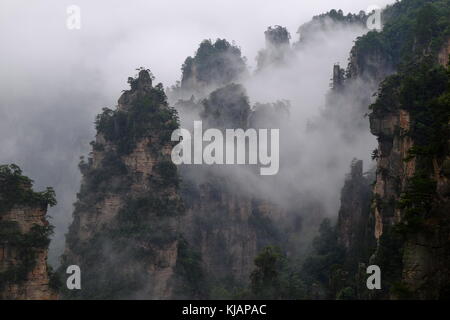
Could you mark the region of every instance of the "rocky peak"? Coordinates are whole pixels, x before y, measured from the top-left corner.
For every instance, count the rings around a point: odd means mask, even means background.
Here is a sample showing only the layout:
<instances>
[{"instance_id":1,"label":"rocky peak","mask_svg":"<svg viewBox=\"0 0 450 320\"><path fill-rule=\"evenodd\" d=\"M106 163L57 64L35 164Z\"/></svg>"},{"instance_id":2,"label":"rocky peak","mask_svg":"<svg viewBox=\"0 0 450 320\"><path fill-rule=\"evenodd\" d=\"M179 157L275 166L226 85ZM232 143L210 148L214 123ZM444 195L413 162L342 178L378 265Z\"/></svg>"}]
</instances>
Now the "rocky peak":
<instances>
[{"instance_id":1,"label":"rocky peak","mask_svg":"<svg viewBox=\"0 0 450 320\"><path fill-rule=\"evenodd\" d=\"M72 264L80 265L86 284L82 292L63 292L66 297L99 298L172 298L175 294L177 271L177 258L179 247L177 219L185 212L178 191L179 178L176 166L171 162L170 153L174 143L170 140L171 134L178 126L178 119L176 111L168 106L161 83L153 87L151 72L141 69L137 77L129 79L130 89L124 92L119 100L119 105L116 110L106 109L96 118L97 138L92 144L93 148L92 157L88 163L81 163L83 178L74 213L74 220L67 235L66 250L63 259L63 267ZM114 266L118 263L128 267L119 271Z\"/></svg>"},{"instance_id":2,"label":"rocky peak","mask_svg":"<svg viewBox=\"0 0 450 320\"><path fill-rule=\"evenodd\" d=\"M278 25L274 26L275 27L270 27L264 32L265 36L265 48L258 53L257 60L257 71L261 70L271 65L281 65L285 63L287 59L291 56L290 35L286 28Z\"/></svg>"},{"instance_id":3,"label":"rocky peak","mask_svg":"<svg viewBox=\"0 0 450 320\"><path fill-rule=\"evenodd\" d=\"M204 109L201 115L203 120L205 120L207 124L212 127L223 128L246 128L247 126L248 118L250 114L250 107L245 88L239 84L231 84L214 91L203 102Z\"/></svg>"},{"instance_id":4,"label":"rocky peak","mask_svg":"<svg viewBox=\"0 0 450 320\"><path fill-rule=\"evenodd\" d=\"M377 247L373 260L392 277L386 280L387 288L385 295L395 298L410 298L433 299L441 297L448 297L448 276L438 276L436 270L448 275L449 239L450 230L447 217L448 210L449 182L443 171L445 162L448 157L448 107L448 84L449 72L439 65L439 54L435 59L419 59L414 66L402 70L385 80L379 92L377 101L371 106L370 124L372 133L377 136L379 145L375 153L377 164L376 182L374 186L373 218L375 222L374 234L377 239ZM395 258L386 259L387 252Z\"/></svg>"},{"instance_id":5,"label":"rocky peak","mask_svg":"<svg viewBox=\"0 0 450 320\"><path fill-rule=\"evenodd\" d=\"M290 35L286 28L278 25L274 26L270 26L264 33L265 34L266 48L270 48L270 49L283 47L291 45L290 44Z\"/></svg>"},{"instance_id":6,"label":"rocky peak","mask_svg":"<svg viewBox=\"0 0 450 320\"><path fill-rule=\"evenodd\" d=\"M182 67L182 71L181 90L185 90L191 94L194 92L201 95L208 91L207 87L215 87L227 85L234 81L238 81L239 79L247 74L246 60L241 54L240 48L234 44L230 43L225 39L218 39L214 42L205 39L200 45L194 56L187 57Z\"/></svg>"},{"instance_id":7,"label":"rocky peak","mask_svg":"<svg viewBox=\"0 0 450 320\"><path fill-rule=\"evenodd\" d=\"M438 63L445 67L446 66L449 64L450 48L450 37L444 44L438 54Z\"/></svg>"},{"instance_id":8,"label":"rocky peak","mask_svg":"<svg viewBox=\"0 0 450 320\"><path fill-rule=\"evenodd\" d=\"M53 228L46 219L47 206L55 204L54 194L52 188L40 193L32 191L32 180L22 175L20 168L14 165L0 167L0 197L1 201L0 210L0 299L48 300L57 298L56 288L50 285L51 272L47 264L47 259L49 239Z\"/></svg>"},{"instance_id":9,"label":"rocky peak","mask_svg":"<svg viewBox=\"0 0 450 320\"><path fill-rule=\"evenodd\" d=\"M148 70L140 70L138 74L138 76L136 80L137 86L137 90L143 90L147 88L147 87L150 88L152 87L152 79L150 75Z\"/></svg>"},{"instance_id":10,"label":"rocky peak","mask_svg":"<svg viewBox=\"0 0 450 320\"><path fill-rule=\"evenodd\" d=\"M352 163L350 172L348 175L341 193L341 206L338 217L337 231L338 241L347 251L348 260L354 260L362 254L362 249L367 246L367 236L368 232L367 228L370 210L371 191L370 186L370 180L363 175L363 161L355 159Z\"/></svg>"},{"instance_id":11,"label":"rocky peak","mask_svg":"<svg viewBox=\"0 0 450 320\"><path fill-rule=\"evenodd\" d=\"M144 69L140 68L137 76L133 78L134 77L128 77L128 82L130 85L130 90L126 90L121 96L118 101L118 108L122 110L127 110L137 99L141 98L150 93L153 87L152 84L153 75L151 74L149 70Z\"/></svg>"}]
</instances>

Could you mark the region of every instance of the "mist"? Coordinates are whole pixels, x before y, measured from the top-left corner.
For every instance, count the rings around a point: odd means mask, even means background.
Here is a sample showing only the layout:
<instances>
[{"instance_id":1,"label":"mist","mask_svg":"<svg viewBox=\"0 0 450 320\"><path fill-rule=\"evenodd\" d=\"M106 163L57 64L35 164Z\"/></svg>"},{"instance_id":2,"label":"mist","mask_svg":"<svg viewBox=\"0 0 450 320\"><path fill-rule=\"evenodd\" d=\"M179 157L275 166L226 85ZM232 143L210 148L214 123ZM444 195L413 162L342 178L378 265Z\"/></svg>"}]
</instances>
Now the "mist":
<instances>
[{"instance_id":1,"label":"mist","mask_svg":"<svg viewBox=\"0 0 450 320\"><path fill-rule=\"evenodd\" d=\"M186 166L182 172L183 179L200 185L208 181L211 176L219 176L222 184L231 186L231 193L244 194L255 199L267 201L283 211L283 217L276 222L277 226L287 227L300 218L303 222L303 227L296 242L294 254L299 257L303 256L322 219L326 217L336 219L340 205L340 192L353 159L364 160L366 171L372 168L371 151L376 147L376 139L370 133L368 120L365 116L371 99L378 86L376 81L356 79L347 83L344 90L331 90L330 85L334 65L347 66L349 53L355 39L368 31L365 25L336 23L329 19L327 28L318 28L309 33L306 42L299 42L291 34L291 44L284 42L274 46L269 42L261 50L261 55L274 56L276 60L266 59L265 65L259 59L257 69L253 72L244 72L235 82L242 84L243 89L231 90L217 90L217 84L205 85L199 82L191 90L192 82L187 82L187 90L182 86L169 93L170 103L179 109L182 127L192 131L193 120L213 121L210 125L222 128L224 122L228 122L228 127L238 125L232 120L234 111L228 113L217 111L221 120L213 120L217 110L208 110L212 118L205 117L206 106L211 104L212 95L220 91L221 100L218 104L239 100L241 90L248 96L251 111L249 127L276 128L280 130L280 170L276 176L261 176L257 168L245 166L204 166L200 169ZM260 112L260 108L268 108L269 112ZM277 112L269 111L277 107L282 107ZM226 61L236 61L230 58L225 54ZM236 103L231 102L230 108L235 108ZM188 100L175 102L181 97ZM212 71L213 83L216 74Z\"/></svg>"},{"instance_id":2,"label":"mist","mask_svg":"<svg viewBox=\"0 0 450 320\"><path fill-rule=\"evenodd\" d=\"M264 3L257 1L135 1L125 3L121 1L29 1L5 0L0 5L0 37L2 41L2 58L0 64L0 163L17 163L34 182L36 190L52 185L56 191L58 205L50 210L51 222L56 228L50 251L50 263L56 265L64 247L64 235L72 218L73 206L81 177L77 167L80 156L88 153L95 133L93 121L103 107L114 107L122 89L127 89L126 78L134 74L136 67L144 66L151 69L157 80L169 87L180 79L180 68L186 57L193 54L203 39L224 38L240 46L252 74L256 68L255 56L265 46L263 33L269 25L283 25L291 32L293 42L297 40L296 29L314 16L334 8L356 13L375 3L369 0L343 0L337 4L330 0L303 2L293 0ZM252 105L257 102L273 102L279 99L288 99L291 103L292 120L297 124L286 144L291 146L290 165L296 163L296 175L280 173L280 179L296 192L325 194L326 214L332 215L339 201L339 189L352 156L366 160L375 140L367 134L356 141L347 141L330 126L321 125L326 131L305 134L308 121L312 119L320 124L333 63L339 62L344 66L354 38L364 30L336 30L333 36L321 39L304 50L298 51L296 58L286 69L265 71L244 81ZM81 7L81 30L67 30L66 25L66 7L74 4ZM376 3L380 6L393 2L384 0ZM323 166L331 169L323 172Z\"/></svg>"}]
</instances>

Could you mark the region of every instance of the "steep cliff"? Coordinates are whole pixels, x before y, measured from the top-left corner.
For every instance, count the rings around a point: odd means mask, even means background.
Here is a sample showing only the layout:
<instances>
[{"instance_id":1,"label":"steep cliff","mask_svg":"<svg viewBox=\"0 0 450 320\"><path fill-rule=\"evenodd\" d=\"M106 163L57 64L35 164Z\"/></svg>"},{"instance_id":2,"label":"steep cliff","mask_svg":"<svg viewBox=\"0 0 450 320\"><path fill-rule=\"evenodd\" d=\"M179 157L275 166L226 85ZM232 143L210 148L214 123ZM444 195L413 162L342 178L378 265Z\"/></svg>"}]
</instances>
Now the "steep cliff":
<instances>
[{"instance_id":1,"label":"steep cliff","mask_svg":"<svg viewBox=\"0 0 450 320\"><path fill-rule=\"evenodd\" d=\"M370 106L369 120L371 133L377 137L379 147L373 151L372 157L376 162L375 182L370 192L367 181L362 180L358 163L353 164L351 173L342 190L341 205L336 228L324 228L314 242L319 244L302 268L314 275L305 281L310 286L309 296L318 298L361 299L446 299L449 295L449 207L448 161L449 157L449 71L447 66L448 42L450 31L450 3L446 1L414 1L404 0L386 8L382 14L384 26L382 31L369 33L357 39L351 53L345 77L329 94L328 100L335 109L328 112L343 112L341 99L350 96L360 107L360 112ZM381 290L368 290L364 282L367 277L365 267L372 264L378 265L381 269ZM374 102L367 96L367 88L375 88L382 81ZM354 126L357 121L354 111L350 116L351 121L345 120L340 124L345 127ZM359 93L354 91L362 82L370 85ZM323 273L315 273L313 268L324 267L327 271ZM336 239L338 245L334 247L328 239ZM367 203L371 198L370 210Z\"/></svg>"},{"instance_id":2,"label":"steep cliff","mask_svg":"<svg viewBox=\"0 0 450 320\"><path fill-rule=\"evenodd\" d=\"M278 209L264 201L259 201L247 195L244 190L238 190L232 182L218 175L213 175L207 182L192 186L190 190L184 194L185 198L189 198L192 204L188 204L186 213L183 233L185 237L200 254L202 266L206 276L204 285L208 286L209 298L230 298L233 291L241 288L248 283L250 274L253 268L253 261L259 251L265 246L280 241L281 236L273 223L273 216L280 213Z\"/></svg>"},{"instance_id":3,"label":"steep cliff","mask_svg":"<svg viewBox=\"0 0 450 320\"><path fill-rule=\"evenodd\" d=\"M177 220L185 212L178 190L179 179L177 169L170 159L171 149L174 143L170 139L173 130L179 127L176 111L169 107L161 84L152 86L152 77L148 70L140 70L137 78L129 78L130 90L125 91L119 99L116 110L105 109L96 119L97 136L93 146L92 156L86 164L83 159L79 166L84 176L73 216L74 220L69 230L63 261L63 266L75 264L80 266L83 278L83 289L79 292L66 292L67 297L98 298L143 298L158 299L175 297L177 277L177 258L180 248L180 241Z\"/></svg>"},{"instance_id":4,"label":"steep cliff","mask_svg":"<svg viewBox=\"0 0 450 320\"><path fill-rule=\"evenodd\" d=\"M56 204L53 190L49 188L44 192L34 192L32 189L33 181L22 175L21 169L14 165L2 165L0 169L0 299L8 299L45 300L57 298L57 290L51 281L52 275L51 270L47 264L48 245L53 228L46 220L47 206Z\"/></svg>"},{"instance_id":5,"label":"steep cliff","mask_svg":"<svg viewBox=\"0 0 450 320\"><path fill-rule=\"evenodd\" d=\"M450 26L449 14L450 10L448 1L429 3L422 1L402 1L386 9L383 14L386 23L382 32L371 32L357 41L352 51L348 70L349 78L362 77L386 78L381 85L375 102L370 107L370 131L378 138L378 147L372 154L377 163L372 206L367 225L356 224L349 231L341 228L352 220L344 214L346 203L342 203L338 227L338 238L345 240L351 234L368 230L373 234L366 236L368 242L374 235L376 242L374 249L366 245L364 251L371 250L370 260L365 252L358 254L353 269L358 263L379 265L382 273L382 289L363 293L361 297L382 298L405 298L428 299L448 298L450 281L448 268L450 255L449 226L449 186L445 168L448 161L449 117L449 73L444 56L447 52ZM350 277L359 278L358 270Z\"/></svg>"},{"instance_id":6,"label":"steep cliff","mask_svg":"<svg viewBox=\"0 0 450 320\"><path fill-rule=\"evenodd\" d=\"M431 299L448 297L450 283L448 266L450 257L449 200L449 182L445 167L449 160L448 142L449 136L448 126L449 118L449 71L430 62L423 62L410 70L402 72L393 80L397 83L386 81L379 95L388 95L391 100L388 104L382 97L373 106L371 117L371 130L379 139L376 183L374 187L374 197L375 236L380 244L373 260L386 264L383 254L385 247L391 248L397 252L399 272L391 277L389 285L391 289L388 294L392 297L409 297ZM393 243L386 244L386 239L395 238Z\"/></svg>"},{"instance_id":7,"label":"steep cliff","mask_svg":"<svg viewBox=\"0 0 450 320\"><path fill-rule=\"evenodd\" d=\"M214 42L205 39L201 44L193 57L188 56L182 66L182 74L181 83L179 83L179 87L175 87L177 95L182 97L186 94L191 94L193 93L201 95L207 94L212 89L217 88L238 80L247 75L247 68L245 58L241 56L241 52L240 48L224 39L218 39Z\"/></svg>"},{"instance_id":8,"label":"steep cliff","mask_svg":"<svg viewBox=\"0 0 450 320\"><path fill-rule=\"evenodd\" d=\"M333 9L326 13L314 16L312 20L301 25L296 32L299 36L299 40L292 45L297 49L308 45L308 42L312 40L314 41L318 34L324 34L334 29L342 28L365 27L366 25L366 21L368 17L364 11L361 11L357 14L349 13L345 16L342 10L337 10Z\"/></svg>"},{"instance_id":9,"label":"steep cliff","mask_svg":"<svg viewBox=\"0 0 450 320\"><path fill-rule=\"evenodd\" d=\"M265 48L258 52L257 61L257 70L255 71L260 71L265 68L272 67L279 67L287 63L287 61L292 55L290 43L290 35L286 28L278 25L269 28L265 32Z\"/></svg>"},{"instance_id":10,"label":"steep cliff","mask_svg":"<svg viewBox=\"0 0 450 320\"><path fill-rule=\"evenodd\" d=\"M448 16L450 9L448 2L424 5L416 10L414 33L411 37L412 48L410 55L403 55L402 65L396 75L389 77L381 86L376 103L371 106L372 111L370 119L372 133L378 137L379 145L376 151L377 159L377 175L374 190L375 201L373 211L375 222L375 235L379 244L372 260L384 267L386 275L385 287L381 296L395 298L414 298L427 299L448 298L450 290L449 265L450 258L449 199L449 180L444 168L449 158L449 114L450 74L447 65L441 64L449 60L441 58L448 48L448 31L450 27ZM439 21L439 15L446 18Z\"/></svg>"},{"instance_id":11,"label":"steep cliff","mask_svg":"<svg viewBox=\"0 0 450 320\"><path fill-rule=\"evenodd\" d=\"M234 166L227 168L220 166L182 166L181 174L183 181L181 188L182 196L187 208L183 226L183 235L200 255L206 278L203 279L208 297L217 298L231 297L233 291L247 284L253 267L253 261L257 254L264 246L281 241L279 231L274 223L274 218L280 215L283 210L275 206L268 201L258 198L242 186L241 178L242 174L252 174L253 168L242 166ZM246 129L249 125L249 119L252 114L244 86L236 84L229 84L214 91L205 99L201 103L200 119L203 123L203 129L216 128L221 130L239 128Z\"/></svg>"},{"instance_id":12,"label":"steep cliff","mask_svg":"<svg viewBox=\"0 0 450 320\"><path fill-rule=\"evenodd\" d=\"M339 245L345 249L346 259L345 264L351 268L355 266L359 259L364 257L368 258L369 250L373 244L369 240L374 239L370 232L372 230L369 226L369 215L371 199L371 177L363 175L363 162L360 160L356 160L352 163L350 172L341 191L341 204L338 216L337 229L337 238Z\"/></svg>"},{"instance_id":13,"label":"steep cliff","mask_svg":"<svg viewBox=\"0 0 450 320\"><path fill-rule=\"evenodd\" d=\"M74 291L63 293L68 298L216 298L229 297L248 282L255 256L265 245L281 242L280 232L274 225L273 218L283 215L283 210L239 187L240 173L252 174L255 168L228 169L215 166L181 166L179 172L170 159L173 143L169 140L173 130L178 128L178 116L174 109L169 107L161 85L152 86L152 77L147 70L140 70L138 77L129 79L131 89L124 92L119 99L116 110L105 109L97 118L97 134L90 159L80 163L83 179L74 213L74 220L69 230L62 268L70 264L80 265L84 287L80 292ZM181 86L171 92L175 97L186 95L192 99L179 101L175 104L188 119L202 120L204 129L212 127L221 129L247 128L252 114L244 86L231 82L245 74L245 64L238 49L224 40L217 40L214 44L209 41L202 42L194 58L188 58L184 66ZM127 265L123 270L117 270L116 265ZM199 96L205 99L196 100L192 94ZM188 123L186 129L193 125Z\"/></svg>"},{"instance_id":14,"label":"steep cliff","mask_svg":"<svg viewBox=\"0 0 450 320\"><path fill-rule=\"evenodd\" d=\"M182 220L182 234L191 247L191 256L198 271L200 266L203 272L202 276L191 281L191 287L196 287L202 297L219 298L229 298L248 283L250 274L254 266L254 259L263 247L270 244L277 244L284 240L279 227L275 221L286 214L286 210L277 206L267 199L263 199L252 192L250 180L257 174L254 166L227 166L207 165L185 166L181 165L180 172L183 181L179 187L186 207L186 213ZM182 68L182 80L179 86L173 87L168 95L181 116L183 128L193 130L193 121L203 121L203 129L216 128L225 133L225 129L245 129L260 126L263 118L267 117L274 121L280 121L286 113L284 103L251 106L245 88L240 82L247 74L245 61L236 45L231 45L225 40L218 39L215 43L207 40L203 41L193 57L188 57ZM275 28L271 33L266 32L266 38L274 45L278 41L289 47L288 31L279 29L281 34L277 37ZM245 175L249 178L244 187Z\"/></svg>"}]
</instances>

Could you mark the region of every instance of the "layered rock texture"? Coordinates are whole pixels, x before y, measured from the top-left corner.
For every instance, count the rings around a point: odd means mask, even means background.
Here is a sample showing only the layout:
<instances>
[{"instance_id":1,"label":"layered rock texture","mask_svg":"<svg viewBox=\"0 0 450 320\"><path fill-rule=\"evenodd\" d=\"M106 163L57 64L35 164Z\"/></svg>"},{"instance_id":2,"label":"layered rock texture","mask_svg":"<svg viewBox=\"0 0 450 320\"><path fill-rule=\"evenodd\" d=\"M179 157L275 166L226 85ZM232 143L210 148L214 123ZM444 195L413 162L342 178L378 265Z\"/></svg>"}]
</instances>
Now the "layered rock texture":
<instances>
[{"instance_id":1,"label":"layered rock texture","mask_svg":"<svg viewBox=\"0 0 450 320\"><path fill-rule=\"evenodd\" d=\"M266 245L281 242L279 231L274 225L273 219L282 216L284 211L238 187L236 170L229 170L215 166L182 166L179 173L169 156L175 143L170 140L173 130L178 128L178 116L174 109L169 107L161 84L153 86L151 73L141 69L137 77L129 79L131 89L124 92L119 99L116 110L105 109L97 118L97 134L90 159L81 161L80 168L84 176L74 213L74 219L67 236L67 245L63 260L63 266L75 264L80 266L84 285L83 290L63 293L68 298L135 298L152 299L225 297L248 283L257 253ZM251 117L256 124L257 117L250 107L244 86L230 82L245 73L236 64L243 63L239 50L224 40L217 40L214 44L208 41L202 43L195 57L186 59L181 86L175 90L182 95L188 93L191 99L178 101L177 108L197 112L198 120L202 120L204 128L248 128ZM201 95L211 90L200 102L191 95ZM241 168L243 173L251 175L254 168ZM117 270L117 265L127 267Z\"/></svg>"},{"instance_id":2,"label":"layered rock texture","mask_svg":"<svg viewBox=\"0 0 450 320\"><path fill-rule=\"evenodd\" d=\"M247 75L247 70L245 60L241 55L241 49L224 39L218 39L214 42L205 39L200 45L194 57L187 57L182 67L182 77L180 86L184 93L192 94L193 93L202 95L207 94L211 88L217 88L238 80Z\"/></svg>"},{"instance_id":3,"label":"layered rock texture","mask_svg":"<svg viewBox=\"0 0 450 320\"><path fill-rule=\"evenodd\" d=\"M254 259L259 251L266 245L281 242L279 230L275 225L275 219L285 211L269 202L251 194L242 184L242 174L252 176L254 168L243 166L233 166L229 168L222 166L207 166L182 166L181 174L183 181L181 189L187 210L184 219L183 235L198 253L205 276L203 293L208 297L223 298L225 293L241 287L249 282L249 277L254 265ZM197 106L200 110L198 120L203 120L203 128L218 128L225 136L225 129L236 128L247 129L255 115L251 109L245 89L242 85L231 83L212 92ZM179 108L189 107L191 100L178 103Z\"/></svg>"},{"instance_id":4,"label":"layered rock texture","mask_svg":"<svg viewBox=\"0 0 450 320\"><path fill-rule=\"evenodd\" d=\"M281 66L286 63L288 59L292 56L290 41L291 36L285 27L277 25L276 26L270 27L265 31L265 49L261 50L258 54L257 59L257 71L267 68L271 66L274 67Z\"/></svg>"},{"instance_id":5,"label":"layered rock texture","mask_svg":"<svg viewBox=\"0 0 450 320\"><path fill-rule=\"evenodd\" d=\"M347 246L346 236L354 232L368 234L366 241L371 244L371 237L375 238L375 246L366 246L370 253L370 259L364 254L357 255L356 260L364 265L375 264L380 266L382 273L382 289L364 293L358 297L389 299L444 299L449 297L450 282L448 269L450 256L449 201L449 189L448 174L445 169L449 158L449 105L448 34L442 31L449 27L449 21L438 26L437 17L448 14L449 6L445 1L433 4L402 1L385 10L386 25L382 33L370 33L358 41L353 49L349 68L350 74L360 75L362 71L380 77L379 67L387 66L387 70L398 69L395 73L384 80L379 90L376 102L371 105L370 130L378 138L378 148L372 153L377 162L372 204L366 225L356 225L350 233L342 228L353 219L345 216L345 202L343 202L339 218L338 235L343 245ZM408 17L413 23L409 30L398 21L399 17ZM406 38L400 39L393 35L403 26ZM395 42L398 47L389 47Z\"/></svg>"},{"instance_id":6,"label":"layered rock texture","mask_svg":"<svg viewBox=\"0 0 450 320\"><path fill-rule=\"evenodd\" d=\"M217 175L210 178L208 182L200 184L196 189L197 196L187 210L183 233L188 241L193 245L200 254L203 268L209 287L208 289L213 298L216 290L231 290L248 283L250 274L254 266L254 259L259 251L265 246L279 241L280 237L272 219L281 211L265 201L259 201L245 194L244 189L240 195L230 181L225 181Z\"/></svg>"},{"instance_id":7,"label":"layered rock texture","mask_svg":"<svg viewBox=\"0 0 450 320\"><path fill-rule=\"evenodd\" d=\"M371 116L371 131L379 140L376 182L374 188L375 199L373 212L375 223L374 233L379 245L374 260L386 263L385 258L381 258L383 250L394 250L398 255L397 261L399 273L392 277L390 297L410 297L426 299L446 298L449 293L450 232L449 225L449 182L445 167L449 160L448 149L448 102L448 72L442 66L426 67L422 65L410 73L418 73L421 79L412 79L407 73L396 79L405 85L403 91L397 97L397 103L387 104L382 101L374 106L374 110ZM433 89L423 96L417 90L423 90L432 84ZM387 83L383 90L391 90L392 84ZM411 82L416 86L411 88ZM408 92L410 88L415 92Z\"/></svg>"},{"instance_id":8,"label":"layered rock texture","mask_svg":"<svg viewBox=\"0 0 450 320\"><path fill-rule=\"evenodd\" d=\"M447 166L449 162L449 95L448 38L450 6L447 1L426 2L405 0L388 7L383 11L384 29L380 32L371 32L357 39L351 53L345 77L341 78L342 70L335 65L333 87L327 101L337 102L338 110L342 111L339 100L349 94L363 110L370 104L369 120L371 133L377 137L378 145L371 156L376 162L374 185L370 188L371 177L362 175L361 162L354 162L342 192L338 222L335 229L324 228L316 240L316 251L303 267L314 274L313 267L328 265L328 272L313 275L310 295L317 298L358 299L445 299L449 297L450 280L449 276L450 242L449 215L449 187ZM368 290L365 284L367 265L378 265L381 270L381 290ZM367 88L359 93L354 90L362 83L368 83L370 88L376 88L381 81L376 100L371 102L367 94ZM345 127L353 126L357 123L353 120L340 123ZM336 239L338 246L331 245L331 239Z\"/></svg>"},{"instance_id":9,"label":"layered rock texture","mask_svg":"<svg viewBox=\"0 0 450 320\"><path fill-rule=\"evenodd\" d=\"M338 239L339 245L345 248L347 259L346 264L350 265L355 263L357 259L367 254L368 249L371 244L366 242L371 238L369 232L369 213L371 201L371 177L363 174L363 162L360 160L356 160L352 163L350 173L347 178L341 193L341 205L338 217L337 228Z\"/></svg>"},{"instance_id":10,"label":"layered rock texture","mask_svg":"<svg viewBox=\"0 0 450 320\"><path fill-rule=\"evenodd\" d=\"M49 236L52 231L52 227L48 222L46 216L48 204L55 205L54 195L52 188L40 193L32 191L32 181L21 174L21 170L15 165L0 166L0 291L0 299L41 300L57 299L56 289L50 285L51 272L47 264L48 245L50 241Z\"/></svg>"},{"instance_id":11,"label":"layered rock texture","mask_svg":"<svg viewBox=\"0 0 450 320\"><path fill-rule=\"evenodd\" d=\"M84 177L74 212L74 221L70 227L67 237L67 245L63 260L63 265L75 264L80 266L83 278L83 289L79 292L67 292L67 297L98 298L140 298L161 299L175 296L176 269L180 250L177 218L185 212L178 190L179 180L176 167L171 161L170 154L173 144L170 139L173 130L178 129L178 119L175 111L168 106L161 84L153 86L151 74L146 70L140 70L138 77L129 79L131 89L122 93L116 110L105 109L97 118L97 136L93 146L92 158L79 164Z\"/></svg>"}]
</instances>

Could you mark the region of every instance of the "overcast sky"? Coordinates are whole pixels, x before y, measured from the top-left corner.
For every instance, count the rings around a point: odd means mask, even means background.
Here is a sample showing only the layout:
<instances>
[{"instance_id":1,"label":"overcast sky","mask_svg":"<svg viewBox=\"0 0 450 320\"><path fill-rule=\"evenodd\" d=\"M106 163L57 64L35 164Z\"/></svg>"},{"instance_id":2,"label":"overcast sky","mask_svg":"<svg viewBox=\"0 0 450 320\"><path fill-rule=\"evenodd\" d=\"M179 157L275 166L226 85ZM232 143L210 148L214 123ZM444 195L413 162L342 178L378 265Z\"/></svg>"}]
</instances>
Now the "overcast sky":
<instances>
[{"instance_id":1,"label":"overcast sky","mask_svg":"<svg viewBox=\"0 0 450 320\"><path fill-rule=\"evenodd\" d=\"M263 31L270 25L280 24L287 27L295 39L295 32L299 25L310 20L312 16L325 12L333 8L342 9L345 13L365 10L371 5L383 6L394 1L384 0L287 0L267 1L253 0L249 1L237 0L170 0L158 1L148 0L116 1L118 0L54 1L2 0L0 6L0 33L2 41L1 84L8 82L19 77L51 67L55 68L52 73L62 73L61 77L76 80L81 77L83 84L93 79L85 79L82 71L96 71L101 79L108 77L108 83L116 87L124 83L123 78L129 75L136 66L144 65L152 69L154 73L165 85L169 85L180 77L180 67L187 55L192 55L201 39L222 37L235 41L240 46L250 65L254 65L255 54L264 44ZM81 9L82 29L69 31L66 27L66 7L72 4L78 5Z\"/></svg>"}]
</instances>

